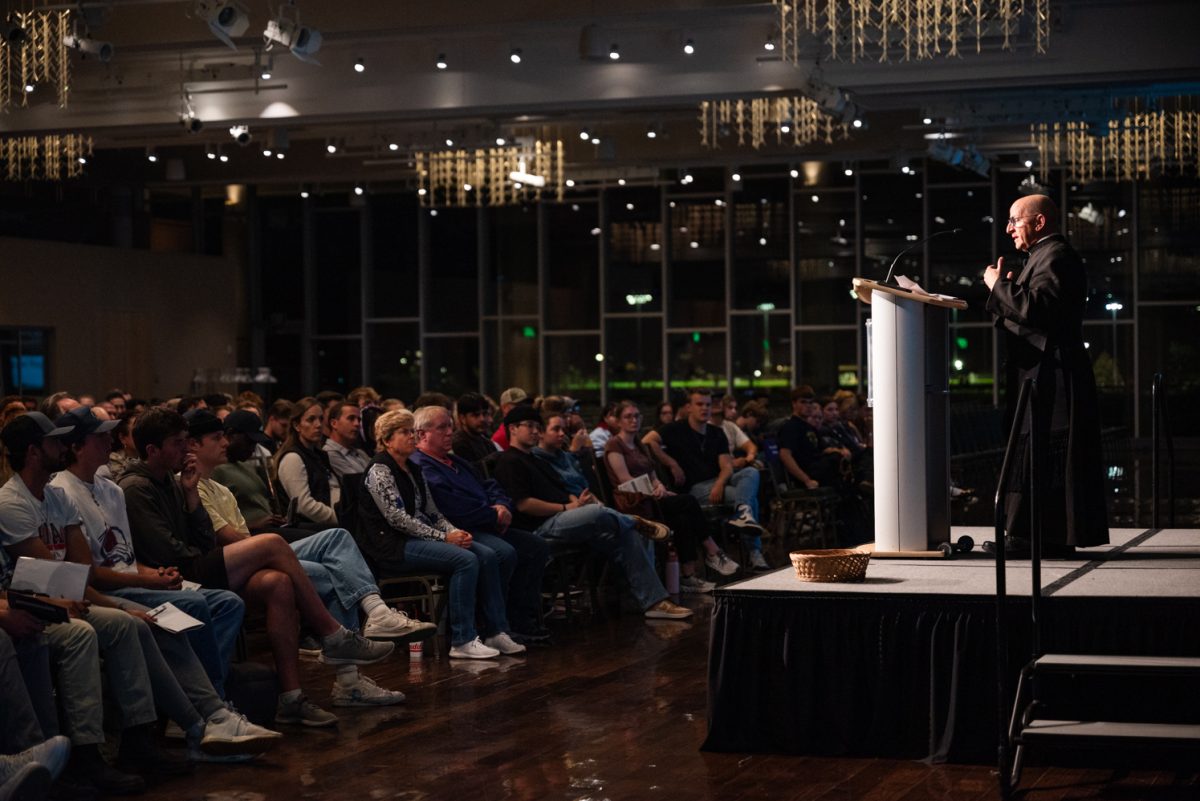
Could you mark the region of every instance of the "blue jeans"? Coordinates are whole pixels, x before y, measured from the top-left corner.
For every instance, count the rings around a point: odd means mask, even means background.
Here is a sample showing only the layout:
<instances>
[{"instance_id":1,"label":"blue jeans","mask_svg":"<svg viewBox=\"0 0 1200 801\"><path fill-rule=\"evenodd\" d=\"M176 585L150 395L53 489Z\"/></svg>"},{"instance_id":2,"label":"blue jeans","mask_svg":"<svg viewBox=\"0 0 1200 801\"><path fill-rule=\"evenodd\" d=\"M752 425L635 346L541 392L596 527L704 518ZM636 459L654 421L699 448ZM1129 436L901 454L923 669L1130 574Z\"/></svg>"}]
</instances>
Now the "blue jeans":
<instances>
[{"instance_id":1,"label":"blue jeans","mask_svg":"<svg viewBox=\"0 0 1200 801\"><path fill-rule=\"evenodd\" d=\"M532 634L538 630L542 583L545 567L549 558L549 547L543 538L524 530L509 528L503 535L485 534L474 534L474 539L496 551L500 559L500 571L507 600L507 616L514 632Z\"/></svg>"},{"instance_id":2,"label":"blue jeans","mask_svg":"<svg viewBox=\"0 0 1200 801\"><path fill-rule=\"evenodd\" d=\"M241 598L229 590L203 588L197 591L181 590L157 590L142 588L120 588L107 594L133 601L152 609L168 601L193 617L205 623L203 627L187 632L189 642L218 695L225 699L225 685L245 613L245 604Z\"/></svg>"},{"instance_id":3,"label":"blue jeans","mask_svg":"<svg viewBox=\"0 0 1200 801\"><path fill-rule=\"evenodd\" d=\"M357 631L360 625L358 604L366 595L380 593L373 575L349 532L342 528L330 528L289 544L331 615L348 630Z\"/></svg>"},{"instance_id":4,"label":"blue jeans","mask_svg":"<svg viewBox=\"0 0 1200 801\"><path fill-rule=\"evenodd\" d=\"M582 507L561 512L544 521L535 533L543 537L573 543L584 543L623 569L633 595L642 610L646 610L669 596L654 570L652 559L647 557L646 541L636 530L631 518L599 504L589 504Z\"/></svg>"},{"instance_id":5,"label":"blue jeans","mask_svg":"<svg viewBox=\"0 0 1200 801\"><path fill-rule=\"evenodd\" d=\"M493 535L481 535L466 549L441 541L408 538L404 543L404 566L409 570L434 573L449 574L448 602L451 645L456 646L465 644L476 638L475 617L477 597L486 629L482 635L489 636L510 630L505 609L504 588L498 552L481 541L494 539ZM511 562L516 563L514 550Z\"/></svg>"},{"instance_id":6,"label":"blue jeans","mask_svg":"<svg viewBox=\"0 0 1200 801\"><path fill-rule=\"evenodd\" d=\"M724 502L738 506L744 504L748 506L755 521L759 521L759 507L758 498L760 479L758 470L752 467L745 467L734 472L724 489ZM710 479L693 485L688 492L703 504L710 504L709 495L716 480ZM761 550L761 535L748 533L743 535L743 541L751 550Z\"/></svg>"}]
</instances>

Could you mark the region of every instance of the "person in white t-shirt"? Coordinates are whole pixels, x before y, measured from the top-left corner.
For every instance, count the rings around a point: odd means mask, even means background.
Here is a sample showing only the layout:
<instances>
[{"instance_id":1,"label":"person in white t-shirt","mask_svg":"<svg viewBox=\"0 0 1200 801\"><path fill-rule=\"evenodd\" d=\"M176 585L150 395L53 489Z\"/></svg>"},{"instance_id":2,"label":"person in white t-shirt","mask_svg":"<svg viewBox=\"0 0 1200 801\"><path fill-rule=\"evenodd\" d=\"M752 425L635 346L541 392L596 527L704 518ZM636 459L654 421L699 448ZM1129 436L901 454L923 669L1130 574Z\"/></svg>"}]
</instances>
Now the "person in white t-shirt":
<instances>
[{"instance_id":1,"label":"person in white t-shirt","mask_svg":"<svg viewBox=\"0 0 1200 801\"><path fill-rule=\"evenodd\" d=\"M137 562L123 492L113 481L99 475L98 468L106 463L108 432L116 423L100 422L82 406L60 419L76 429L64 438L66 469L56 474L50 485L64 491L80 513L82 531L90 546L94 586L114 597L129 599L150 608L169 602L206 625L188 632L188 639L218 694L225 698L225 686L245 612L245 603L233 591L211 588L184 589L182 577L176 567L153 568Z\"/></svg>"}]
</instances>

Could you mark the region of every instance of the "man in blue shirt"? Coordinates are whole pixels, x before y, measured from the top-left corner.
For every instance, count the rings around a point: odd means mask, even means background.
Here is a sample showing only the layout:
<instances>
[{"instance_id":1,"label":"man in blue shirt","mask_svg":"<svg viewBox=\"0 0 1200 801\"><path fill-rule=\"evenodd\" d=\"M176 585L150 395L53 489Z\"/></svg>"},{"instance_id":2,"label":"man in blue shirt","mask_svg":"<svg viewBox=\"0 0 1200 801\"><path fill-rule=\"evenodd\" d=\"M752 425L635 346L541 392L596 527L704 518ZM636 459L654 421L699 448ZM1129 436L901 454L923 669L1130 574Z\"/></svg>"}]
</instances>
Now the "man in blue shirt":
<instances>
[{"instance_id":1,"label":"man in blue shirt","mask_svg":"<svg viewBox=\"0 0 1200 801\"><path fill-rule=\"evenodd\" d=\"M513 639L524 644L547 640L549 635L539 622L542 578L549 551L548 545L542 538L523 530L512 528L512 500L494 480L482 480L471 463L451 452L453 426L449 412L437 405L417 409L414 419L418 450L411 458L420 466L439 511L455 526L470 533L475 540L494 550L499 557L501 575L507 590L507 611Z\"/></svg>"}]
</instances>

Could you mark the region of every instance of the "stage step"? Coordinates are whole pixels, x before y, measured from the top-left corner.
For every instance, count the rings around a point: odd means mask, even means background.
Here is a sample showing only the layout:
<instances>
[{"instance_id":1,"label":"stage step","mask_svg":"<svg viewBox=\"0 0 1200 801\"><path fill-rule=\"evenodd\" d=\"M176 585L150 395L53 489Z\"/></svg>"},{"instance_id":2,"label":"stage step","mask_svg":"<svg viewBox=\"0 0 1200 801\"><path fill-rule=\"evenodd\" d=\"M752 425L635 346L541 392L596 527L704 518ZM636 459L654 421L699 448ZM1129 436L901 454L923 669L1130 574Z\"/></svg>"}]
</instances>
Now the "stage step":
<instances>
[{"instance_id":1,"label":"stage step","mask_svg":"<svg viewBox=\"0 0 1200 801\"><path fill-rule=\"evenodd\" d=\"M1112 656L1078 654L1045 654L1034 661L1033 666L1034 673L1090 673L1101 674L1175 676L1191 676L1200 677L1200 658L1190 657Z\"/></svg>"},{"instance_id":2,"label":"stage step","mask_svg":"<svg viewBox=\"0 0 1200 801\"><path fill-rule=\"evenodd\" d=\"M1135 722L1083 721L1034 719L1020 730L1018 741L1022 744L1059 744L1067 742L1087 742L1112 745L1123 744L1145 746L1183 746L1200 747L1200 724L1171 724Z\"/></svg>"}]
</instances>

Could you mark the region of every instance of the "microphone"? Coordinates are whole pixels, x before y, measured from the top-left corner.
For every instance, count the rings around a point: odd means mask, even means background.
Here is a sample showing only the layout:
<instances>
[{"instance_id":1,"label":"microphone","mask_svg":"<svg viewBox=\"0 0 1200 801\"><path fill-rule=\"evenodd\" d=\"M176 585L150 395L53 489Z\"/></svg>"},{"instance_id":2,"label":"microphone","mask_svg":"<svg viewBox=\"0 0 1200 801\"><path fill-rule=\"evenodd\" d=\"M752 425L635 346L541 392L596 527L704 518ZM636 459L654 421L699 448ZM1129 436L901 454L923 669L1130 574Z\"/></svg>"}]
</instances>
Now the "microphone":
<instances>
[{"instance_id":1,"label":"microphone","mask_svg":"<svg viewBox=\"0 0 1200 801\"><path fill-rule=\"evenodd\" d=\"M944 235L952 235L961 233L964 230L961 228L938 231L906 248L895 257L890 266L883 284L887 285L891 282L893 270L900 258L914 249L924 244L937 237Z\"/></svg>"}]
</instances>

